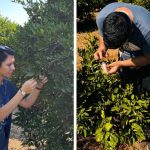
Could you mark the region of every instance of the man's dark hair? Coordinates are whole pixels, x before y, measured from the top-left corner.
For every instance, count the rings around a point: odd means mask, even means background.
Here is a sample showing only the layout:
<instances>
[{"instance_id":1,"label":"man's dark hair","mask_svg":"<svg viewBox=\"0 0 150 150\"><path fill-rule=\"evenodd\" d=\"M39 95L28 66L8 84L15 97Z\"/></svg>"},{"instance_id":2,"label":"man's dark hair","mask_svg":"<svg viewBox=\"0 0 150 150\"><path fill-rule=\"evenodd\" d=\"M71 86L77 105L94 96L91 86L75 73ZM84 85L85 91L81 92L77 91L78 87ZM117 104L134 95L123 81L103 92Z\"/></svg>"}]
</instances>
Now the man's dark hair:
<instances>
[{"instance_id":1,"label":"man's dark hair","mask_svg":"<svg viewBox=\"0 0 150 150\"><path fill-rule=\"evenodd\" d=\"M9 55L10 55L14 56L14 52L10 47L6 46L0 46L0 67L2 63L2 62L6 60L8 56Z\"/></svg>"},{"instance_id":2,"label":"man's dark hair","mask_svg":"<svg viewBox=\"0 0 150 150\"><path fill-rule=\"evenodd\" d=\"M110 14L105 18L103 25L103 35L104 43L107 48L111 48L114 49L118 48L127 40L130 33L132 27L131 22L129 18L125 13L121 12L114 12Z\"/></svg>"}]
</instances>

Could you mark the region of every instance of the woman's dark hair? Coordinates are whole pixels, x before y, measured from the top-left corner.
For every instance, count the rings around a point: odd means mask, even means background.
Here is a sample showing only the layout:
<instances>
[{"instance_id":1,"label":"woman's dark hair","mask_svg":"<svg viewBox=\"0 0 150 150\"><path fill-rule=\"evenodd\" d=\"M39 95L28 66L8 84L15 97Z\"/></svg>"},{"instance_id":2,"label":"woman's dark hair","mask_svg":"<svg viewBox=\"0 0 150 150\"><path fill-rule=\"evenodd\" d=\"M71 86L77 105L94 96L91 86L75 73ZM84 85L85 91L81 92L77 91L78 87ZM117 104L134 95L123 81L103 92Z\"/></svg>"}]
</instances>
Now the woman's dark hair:
<instances>
[{"instance_id":1,"label":"woman's dark hair","mask_svg":"<svg viewBox=\"0 0 150 150\"><path fill-rule=\"evenodd\" d=\"M5 61L8 56L9 55L10 55L14 56L14 52L10 47L6 46L0 46L0 67L3 61Z\"/></svg>"},{"instance_id":2,"label":"woman's dark hair","mask_svg":"<svg viewBox=\"0 0 150 150\"><path fill-rule=\"evenodd\" d=\"M105 18L103 25L103 34L104 44L105 44L107 48L111 48L114 49L118 48L127 40L129 35L131 31L132 26L131 22L129 18L125 13L121 12L114 12L110 14Z\"/></svg>"}]
</instances>

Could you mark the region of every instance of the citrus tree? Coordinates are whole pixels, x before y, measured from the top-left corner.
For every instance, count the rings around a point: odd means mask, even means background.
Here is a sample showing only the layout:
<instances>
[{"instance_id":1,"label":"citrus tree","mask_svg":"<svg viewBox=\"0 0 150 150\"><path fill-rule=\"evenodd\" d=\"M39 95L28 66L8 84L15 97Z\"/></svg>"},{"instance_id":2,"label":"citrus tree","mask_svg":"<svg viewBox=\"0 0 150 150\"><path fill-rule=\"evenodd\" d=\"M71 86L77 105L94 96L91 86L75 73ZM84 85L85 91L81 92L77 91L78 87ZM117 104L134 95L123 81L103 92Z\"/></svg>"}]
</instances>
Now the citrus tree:
<instances>
[{"instance_id":1,"label":"citrus tree","mask_svg":"<svg viewBox=\"0 0 150 150\"><path fill-rule=\"evenodd\" d=\"M101 144L104 150L111 150L118 149L120 145L131 145L137 141L147 141L148 139L147 131L150 121L149 109L150 105L150 98L147 92L143 92L137 87L131 83L125 83L120 79L119 75L110 75L105 74L101 68L102 61L95 61L93 57L93 53L98 47L98 39L94 37L90 42L89 46L85 49L78 49L79 54L83 58L82 65L82 69L78 72L77 77L77 128L78 140L81 141L80 139L87 137L95 137L96 141ZM77 148L82 149L81 146Z\"/></svg>"},{"instance_id":2,"label":"citrus tree","mask_svg":"<svg viewBox=\"0 0 150 150\"><path fill-rule=\"evenodd\" d=\"M43 75L47 76L49 81L43 90L37 102L33 108L28 110L24 110L20 108L18 113L16 115L17 117L14 121L14 123L22 127L25 138L24 144L33 145L37 147L37 149L49 149L53 150L60 149L72 149L73 133L73 1L66 0L60 1L56 0L40 1L34 1L30 0L22 1L19 0L15 2L21 3L29 16L29 20L23 27L19 27L19 31L16 33L15 38L11 39L13 43L12 42L12 46L15 50L16 54L16 67L17 69L15 74L14 79L18 84L18 86L26 80L32 77L38 79L39 75Z\"/></svg>"}]
</instances>

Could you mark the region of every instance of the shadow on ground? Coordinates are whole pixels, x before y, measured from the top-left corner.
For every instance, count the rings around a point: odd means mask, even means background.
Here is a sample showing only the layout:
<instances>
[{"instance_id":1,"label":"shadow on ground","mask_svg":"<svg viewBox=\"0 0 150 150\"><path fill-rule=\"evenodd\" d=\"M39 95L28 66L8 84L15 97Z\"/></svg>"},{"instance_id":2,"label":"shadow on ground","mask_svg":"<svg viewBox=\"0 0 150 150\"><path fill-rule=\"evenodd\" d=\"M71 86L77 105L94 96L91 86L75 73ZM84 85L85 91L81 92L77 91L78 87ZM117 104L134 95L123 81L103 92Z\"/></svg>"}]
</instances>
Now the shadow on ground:
<instances>
[{"instance_id":1,"label":"shadow on ground","mask_svg":"<svg viewBox=\"0 0 150 150\"><path fill-rule=\"evenodd\" d=\"M95 17L90 17L90 18L82 20L78 20L77 23L77 32L91 32L97 30L96 20Z\"/></svg>"}]
</instances>

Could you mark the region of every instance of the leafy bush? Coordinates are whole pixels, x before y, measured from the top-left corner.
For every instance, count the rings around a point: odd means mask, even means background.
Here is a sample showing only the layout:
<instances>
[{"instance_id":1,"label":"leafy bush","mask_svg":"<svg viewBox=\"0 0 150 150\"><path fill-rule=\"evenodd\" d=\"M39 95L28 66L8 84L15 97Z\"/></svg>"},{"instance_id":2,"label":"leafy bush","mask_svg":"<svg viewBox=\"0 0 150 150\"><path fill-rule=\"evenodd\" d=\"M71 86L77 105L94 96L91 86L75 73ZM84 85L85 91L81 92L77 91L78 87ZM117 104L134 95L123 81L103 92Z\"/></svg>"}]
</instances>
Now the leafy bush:
<instances>
[{"instance_id":1,"label":"leafy bush","mask_svg":"<svg viewBox=\"0 0 150 150\"><path fill-rule=\"evenodd\" d=\"M148 9L149 11L150 9L150 4L149 0L119 0L117 1L123 2L135 4L141 6L142 6Z\"/></svg>"},{"instance_id":2,"label":"leafy bush","mask_svg":"<svg viewBox=\"0 0 150 150\"><path fill-rule=\"evenodd\" d=\"M12 22L7 18L4 17L0 15L0 45L9 45L11 44L11 40L9 39L13 38L14 34L17 32L18 26L17 24Z\"/></svg>"},{"instance_id":3,"label":"leafy bush","mask_svg":"<svg viewBox=\"0 0 150 150\"><path fill-rule=\"evenodd\" d=\"M148 9L149 11L150 9L150 4L149 0L104 0L106 1L100 0L92 0L94 1L88 0L77 0L77 17L81 19L84 19L90 17L91 13L92 12L96 10L96 9L100 10L101 9L108 4L112 3L113 2L123 2L130 3L142 6Z\"/></svg>"},{"instance_id":4,"label":"leafy bush","mask_svg":"<svg viewBox=\"0 0 150 150\"><path fill-rule=\"evenodd\" d=\"M16 67L17 68L14 80L20 85L22 83L26 80L32 77L37 78L41 73L47 76L49 81L39 97L38 101L32 109L26 110L20 108L18 113L16 115L17 117L14 121L14 123L22 127L25 138L24 144L33 145L42 150L47 149L55 150L72 149L73 133L73 14L73 1L69 1L65 0L61 1L57 0L53 1L36 1L29 0L25 1L21 1L17 0L23 5L29 16L29 20L24 26L19 28L19 30L15 36L12 40L13 41L12 45L16 51L17 62Z\"/></svg>"},{"instance_id":5,"label":"leafy bush","mask_svg":"<svg viewBox=\"0 0 150 150\"><path fill-rule=\"evenodd\" d=\"M77 111L77 121L78 125L77 128L78 138L90 136L95 136L97 142L99 142L103 145L103 149L108 150L115 149L121 144L127 144L132 145L136 141L140 141L147 140L147 136L144 129L146 129L150 122L150 118L149 109L150 99L149 94L145 92L141 93L132 83L124 83L120 80L119 75L113 75L109 76L103 73L101 66L101 61L95 61L93 58L93 54L97 46L97 38L94 38L90 43L87 49L79 49L79 54L83 57L82 65L82 69L78 72L77 77L77 102L78 106Z\"/></svg>"},{"instance_id":6,"label":"leafy bush","mask_svg":"<svg viewBox=\"0 0 150 150\"><path fill-rule=\"evenodd\" d=\"M92 0L94 1L88 0L77 0L77 17L81 19L84 19L90 17L90 13L96 10L97 9L99 9L103 7L112 2L116 2L118 0L105 0L107 1L99 0Z\"/></svg>"}]
</instances>

